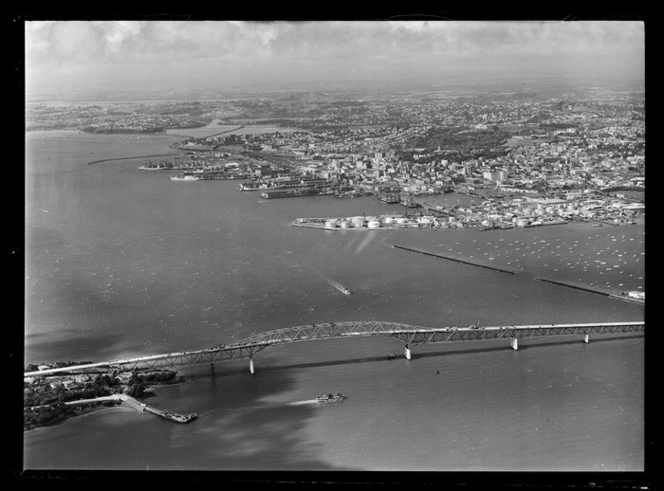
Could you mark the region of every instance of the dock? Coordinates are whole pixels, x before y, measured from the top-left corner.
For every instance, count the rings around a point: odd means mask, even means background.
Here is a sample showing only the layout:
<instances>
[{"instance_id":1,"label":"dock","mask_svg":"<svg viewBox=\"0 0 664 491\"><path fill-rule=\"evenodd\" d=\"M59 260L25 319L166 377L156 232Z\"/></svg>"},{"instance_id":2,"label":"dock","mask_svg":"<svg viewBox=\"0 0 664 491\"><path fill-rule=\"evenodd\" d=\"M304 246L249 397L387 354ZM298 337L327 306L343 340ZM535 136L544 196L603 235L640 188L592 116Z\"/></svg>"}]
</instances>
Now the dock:
<instances>
[{"instance_id":1,"label":"dock","mask_svg":"<svg viewBox=\"0 0 664 491\"><path fill-rule=\"evenodd\" d=\"M513 270L487 265L477 262L467 260L449 256L441 254L433 253L413 248L397 245L396 244L392 246L395 248L418 253L443 259L479 267L504 273L513 275L517 272Z\"/></svg>"}]
</instances>

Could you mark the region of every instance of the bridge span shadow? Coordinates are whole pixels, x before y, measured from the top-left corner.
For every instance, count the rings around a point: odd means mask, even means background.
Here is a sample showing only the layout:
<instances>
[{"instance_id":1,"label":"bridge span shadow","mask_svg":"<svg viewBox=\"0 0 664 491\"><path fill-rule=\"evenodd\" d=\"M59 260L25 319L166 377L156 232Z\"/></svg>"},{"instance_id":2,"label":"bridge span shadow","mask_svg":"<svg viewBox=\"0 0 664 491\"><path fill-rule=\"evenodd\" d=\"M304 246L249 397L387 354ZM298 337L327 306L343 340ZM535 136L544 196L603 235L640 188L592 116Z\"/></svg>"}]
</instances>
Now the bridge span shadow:
<instances>
[{"instance_id":1,"label":"bridge span shadow","mask_svg":"<svg viewBox=\"0 0 664 491\"><path fill-rule=\"evenodd\" d=\"M260 356L256 357L256 362L260 367L257 371L269 371L308 368L318 368L385 361L393 361L406 359L400 350L395 358L385 355L347 359L290 364L268 365L260 366ZM491 340L495 341L504 341L506 345L467 349L457 349L441 351L432 351L424 353L416 353L416 347L412 349L411 361L421 358L448 356L455 356L467 354L477 354L512 350L506 340ZM577 338L543 343L520 344L518 351L551 346L559 346L579 344L583 344L582 340ZM619 340L642 338L644 334L629 334L631 335L591 338L590 345L594 344ZM248 372L244 365L230 370L226 369L215 374L216 378ZM210 373L202 373L188 376L188 378L208 377ZM237 362L246 362L246 360L233 360ZM453 343L436 343L449 345Z\"/></svg>"}]
</instances>

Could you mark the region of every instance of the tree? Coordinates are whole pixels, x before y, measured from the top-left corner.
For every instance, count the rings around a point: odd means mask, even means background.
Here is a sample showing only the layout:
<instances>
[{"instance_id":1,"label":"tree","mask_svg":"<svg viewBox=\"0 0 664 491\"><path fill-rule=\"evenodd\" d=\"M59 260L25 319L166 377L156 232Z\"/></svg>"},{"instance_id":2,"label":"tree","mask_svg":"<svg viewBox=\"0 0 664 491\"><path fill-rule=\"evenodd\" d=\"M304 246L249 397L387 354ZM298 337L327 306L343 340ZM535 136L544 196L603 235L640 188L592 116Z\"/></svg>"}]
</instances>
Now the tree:
<instances>
[{"instance_id":1,"label":"tree","mask_svg":"<svg viewBox=\"0 0 664 491\"><path fill-rule=\"evenodd\" d=\"M127 395L131 397L138 398L142 397L144 395L145 389L145 385L141 382L131 385L127 391Z\"/></svg>"}]
</instances>

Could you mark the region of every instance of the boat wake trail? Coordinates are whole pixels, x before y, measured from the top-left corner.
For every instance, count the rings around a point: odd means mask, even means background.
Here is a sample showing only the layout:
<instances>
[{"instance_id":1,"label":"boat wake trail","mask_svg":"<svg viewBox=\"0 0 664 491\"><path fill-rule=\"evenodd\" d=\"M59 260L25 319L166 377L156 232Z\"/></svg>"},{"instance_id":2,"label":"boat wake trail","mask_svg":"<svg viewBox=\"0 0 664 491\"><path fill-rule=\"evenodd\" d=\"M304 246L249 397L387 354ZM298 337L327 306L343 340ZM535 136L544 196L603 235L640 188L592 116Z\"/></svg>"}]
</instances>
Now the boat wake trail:
<instances>
[{"instance_id":1,"label":"boat wake trail","mask_svg":"<svg viewBox=\"0 0 664 491\"><path fill-rule=\"evenodd\" d=\"M315 399L310 399L312 400L307 400L292 402L287 405L291 406L307 405L312 404L318 404L318 401Z\"/></svg>"},{"instance_id":2,"label":"boat wake trail","mask_svg":"<svg viewBox=\"0 0 664 491\"><path fill-rule=\"evenodd\" d=\"M361 242L357 249L356 254L358 254L376 237L376 233L369 233L365 239Z\"/></svg>"},{"instance_id":3,"label":"boat wake trail","mask_svg":"<svg viewBox=\"0 0 664 491\"><path fill-rule=\"evenodd\" d=\"M337 282L327 279L328 283L335 288L341 292L347 295L351 295L351 292L344 287L344 286Z\"/></svg>"}]
</instances>

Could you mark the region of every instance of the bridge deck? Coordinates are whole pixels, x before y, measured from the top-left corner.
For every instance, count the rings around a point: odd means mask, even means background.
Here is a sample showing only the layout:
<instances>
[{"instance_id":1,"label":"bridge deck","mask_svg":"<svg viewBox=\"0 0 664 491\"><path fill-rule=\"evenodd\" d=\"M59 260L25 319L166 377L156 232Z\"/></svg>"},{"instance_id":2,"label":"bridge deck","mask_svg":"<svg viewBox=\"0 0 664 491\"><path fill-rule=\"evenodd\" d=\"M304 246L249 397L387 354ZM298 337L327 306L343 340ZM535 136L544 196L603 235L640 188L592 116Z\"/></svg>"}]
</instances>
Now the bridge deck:
<instances>
[{"instance_id":1,"label":"bridge deck","mask_svg":"<svg viewBox=\"0 0 664 491\"><path fill-rule=\"evenodd\" d=\"M530 325L513 326L463 327L447 327L435 328L380 321L362 321L318 324L280 329L262 333L229 345L219 345L207 349L154 355L43 370L23 373L25 377L41 376L72 372L87 371L108 367L126 370L141 369L154 369L167 367L204 365L244 358L252 358L257 353L275 345L286 343L350 337L385 336L394 337L410 347L420 344L508 339L542 336L559 336L635 332L645 331L645 321L602 323Z\"/></svg>"}]
</instances>

